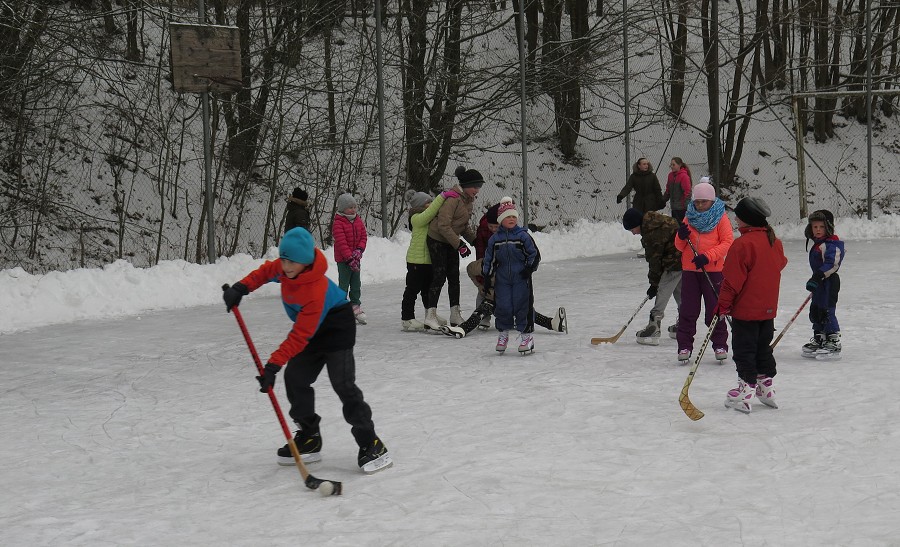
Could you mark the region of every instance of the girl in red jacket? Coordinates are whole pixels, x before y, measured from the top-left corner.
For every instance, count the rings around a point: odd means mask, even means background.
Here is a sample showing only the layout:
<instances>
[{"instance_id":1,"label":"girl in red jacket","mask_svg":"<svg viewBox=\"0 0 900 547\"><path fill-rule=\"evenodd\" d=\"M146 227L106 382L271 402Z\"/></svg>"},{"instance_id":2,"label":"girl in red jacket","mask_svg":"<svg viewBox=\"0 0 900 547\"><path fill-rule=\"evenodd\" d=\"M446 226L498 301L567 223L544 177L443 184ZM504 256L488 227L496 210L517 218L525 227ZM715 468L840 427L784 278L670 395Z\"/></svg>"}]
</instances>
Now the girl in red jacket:
<instances>
[{"instance_id":1,"label":"girl in red jacket","mask_svg":"<svg viewBox=\"0 0 900 547\"><path fill-rule=\"evenodd\" d=\"M666 187L663 197L663 203L667 202L671 200L671 214L677 221L681 222L685 216L688 203L691 193L692 179L690 170L681 157L673 157L670 162L670 172L668 175Z\"/></svg>"},{"instance_id":2,"label":"girl in red jacket","mask_svg":"<svg viewBox=\"0 0 900 547\"><path fill-rule=\"evenodd\" d=\"M365 314L361 308L361 278L360 273L361 259L367 243L367 237L366 228L363 221L357 212L357 203L354 197L347 192L338 197L336 204L336 212L332 226L332 232L334 244L334 258L338 268L339 287L348 292L349 297L356 320L361 324L366 324L367 320Z\"/></svg>"},{"instance_id":3,"label":"girl in red jacket","mask_svg":"<svg viewBox=\"0 0 900 547\"><path fill-rule=\"evenodd\" d=\"M756 399L773 408L777 408L772 380L776 373L776 363L770 346L774 333L774 320L777 311L781 273L787 263L782 244L765 218L772 213L766 203L760 198L748 197L741 200L735 209L740 236L731 247L723 268L724 280L721 287L717 312L723 322L726 316L732 316L732 350L738 376L738 386L727 393L725 407L749 413Z\"/></svg>"}]
</instances>

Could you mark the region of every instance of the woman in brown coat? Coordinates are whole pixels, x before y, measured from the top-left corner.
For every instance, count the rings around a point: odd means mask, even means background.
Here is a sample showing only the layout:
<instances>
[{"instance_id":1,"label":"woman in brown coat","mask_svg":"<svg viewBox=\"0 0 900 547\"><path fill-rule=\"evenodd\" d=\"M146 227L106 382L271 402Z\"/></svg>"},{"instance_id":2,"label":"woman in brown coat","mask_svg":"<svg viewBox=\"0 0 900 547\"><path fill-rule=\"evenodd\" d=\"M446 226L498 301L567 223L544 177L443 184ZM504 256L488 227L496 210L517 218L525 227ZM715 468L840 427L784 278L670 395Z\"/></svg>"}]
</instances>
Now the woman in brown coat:
<instances>
[{"instance_id":1,"label":"woman in brown coat","mask_svg":"<svg viewBox=\"0 0 900 547\"><path fill-rule=\"evenodd\" d=\"M432 278L428 301L434 306L438 302L443 285L447 281L451 312L450 323L455 326L464 322L459 307L460 298L459 257L468 257L471 252L463 237L470 241L475 241L475 234L469 225L475 198L484 183L482 175L476 170L460 166L454 171L459 183L453 189L460 197L446 199L434 220L430 223L426 242L432 262ZM424 321L426 328L439 332L441 325L437 317L436 307L430 307Z\"/></svg>"}]
</instances>

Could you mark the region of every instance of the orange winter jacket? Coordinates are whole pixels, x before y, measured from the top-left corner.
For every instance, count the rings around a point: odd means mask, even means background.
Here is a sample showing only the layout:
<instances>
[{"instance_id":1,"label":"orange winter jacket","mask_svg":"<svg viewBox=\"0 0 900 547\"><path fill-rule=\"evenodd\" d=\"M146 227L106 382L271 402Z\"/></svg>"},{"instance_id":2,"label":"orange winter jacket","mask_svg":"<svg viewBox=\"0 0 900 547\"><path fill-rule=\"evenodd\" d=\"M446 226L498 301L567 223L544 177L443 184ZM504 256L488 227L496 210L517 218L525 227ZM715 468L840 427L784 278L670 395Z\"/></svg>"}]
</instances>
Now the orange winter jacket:
<instances>
[{"instance_id":1,"label":"orange winter jacket","mask_svg":"<svg viewBox=\"0 0 900 547\"><path fill-rule=\"evenodd\" d=\"M708 233L701 233L688 223L687 218L682 222L688 225L690 232L689 239L693 244L699 254L705 254L710 261L705 267L705 271L719 272L723 269L725 258L734 239L732 226L728 215L724 213L715 228ZM675 235L675 247L682 252L681 259L683 271L700 271L693 262L694 253L687 241Z\"/></svg>"}]
</instances>

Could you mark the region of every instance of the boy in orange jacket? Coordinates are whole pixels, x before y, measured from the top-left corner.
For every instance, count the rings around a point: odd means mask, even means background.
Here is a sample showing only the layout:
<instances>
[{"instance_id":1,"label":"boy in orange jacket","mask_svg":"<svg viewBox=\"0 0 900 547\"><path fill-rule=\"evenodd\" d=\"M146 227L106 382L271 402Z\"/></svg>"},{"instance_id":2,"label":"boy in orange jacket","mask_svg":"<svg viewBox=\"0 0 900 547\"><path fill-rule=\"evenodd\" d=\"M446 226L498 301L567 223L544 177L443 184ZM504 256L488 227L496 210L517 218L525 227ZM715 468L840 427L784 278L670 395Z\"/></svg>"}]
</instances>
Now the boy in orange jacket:
<instances>
[{"instance_id":1,"label":"boy in orange jacket","mask_svg":"<svg viewBox=\"0 0 900 547\"><path fill-rule=\"evenodd\" d=\"M222 293L228 310L239 304L242 297L270 282L280 283L283 307L294 324L287 337L271 355L264 369L264 375L257 377L262 392L267 392L275 383L277 373L284 367L286 393L291 406L289 414L299 427L294 439L304 461L310 463L321 460L320 416L315 412L315 395L312 387L325 365L333 388L343 404L343 414L359 447L358 465L367 474L392 466L392 459L375 431L371 410L355 382L355 363L353 351L356 337L356 320L346 292L326 277L327 258L315 245L312 235L303 228L298 227L286 232L279 246L280 259L268 261ZM279 464L295 465L289 446L285 446L278 450Z\"/></svg>"}]
</instances>

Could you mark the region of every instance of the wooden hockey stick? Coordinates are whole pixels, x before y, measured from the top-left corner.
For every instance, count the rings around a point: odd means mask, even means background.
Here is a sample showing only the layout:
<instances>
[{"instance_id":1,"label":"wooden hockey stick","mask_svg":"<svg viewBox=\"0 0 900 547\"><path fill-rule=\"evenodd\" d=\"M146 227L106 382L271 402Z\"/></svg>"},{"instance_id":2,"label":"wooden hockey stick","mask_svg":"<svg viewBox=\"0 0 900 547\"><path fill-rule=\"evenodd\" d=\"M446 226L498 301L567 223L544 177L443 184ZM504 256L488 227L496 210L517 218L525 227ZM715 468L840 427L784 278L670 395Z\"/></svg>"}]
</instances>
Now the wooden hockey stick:
<instances>
[{"instance_id":1,"label":"wooden hockey stick","mask_svg":"<svg viewBox=\"0 0 900 547\"><path fill-rule=\"evenodd\" d=\"M812 294L813 293L809 293L798 310L794 314L787 324L785 326L777 337L770 345L771 348L774 348L779 342L797 318L801 312L811 300Z\"/></svg>"},{"instance_id":2,"label":"wooden hockey stick","mask_svg":"<svg viewBox=\"0 0 900 547\"><path fill-rule=\"evenodd\" d=\"M679 403L683 411L691 420L696 421L703 417L704 413L694 406L690 400L688 394L689 388L693 380L703 355L708 345L714 330L719 320L719 316L715 314L709 326L709 329L696 357L682 388L679 398Z\"/></svg>"},{"instance_id":3,"label":"wooden hockey stick","mask_svg":"<svg viewBox=\"0 0 900 547\"><path fill-rule=\"evenodd\" d=\"M324 483L328 483L332 486L326 486L319 492L326 495L342 495L342 483L337 481L320 479L315 477L308 472L286 422L273 389L270 387L267 393L274 410L277 416L283 432L302 478L306 487L313 490L318 490ZM254 361L259 374L264 375L264 369L238 307L234 306L231 310L234 314ZM225 285L223 291L229 286Z\"/></svg>"},{"instance_id":4,"label":"wooden hockey stick","mask_svg":"<svg viewBox=\"0 0 900 547\"><path fill-rule=\"evenodd\" d=\"M624 332L650 298L650 296L646 296L630 318L617 334L611 337L596 337L591 339L591 345L597 345L603 343L615 343Z\"/></svg>"}]
</instances>

